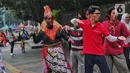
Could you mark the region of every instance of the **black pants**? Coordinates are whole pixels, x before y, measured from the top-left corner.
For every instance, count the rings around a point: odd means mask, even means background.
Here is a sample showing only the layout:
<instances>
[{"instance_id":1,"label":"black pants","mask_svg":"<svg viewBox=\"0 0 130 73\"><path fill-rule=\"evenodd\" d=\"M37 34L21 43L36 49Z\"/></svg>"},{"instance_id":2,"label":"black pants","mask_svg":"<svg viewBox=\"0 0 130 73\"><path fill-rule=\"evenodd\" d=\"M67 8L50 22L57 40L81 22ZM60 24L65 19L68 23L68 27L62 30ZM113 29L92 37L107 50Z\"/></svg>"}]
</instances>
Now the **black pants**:
<instances>
[{"instance_id":1,"label":"black pants","mask_svg":"<svg viewBox=\"0 0 130 73\"><path fill-rule=\"evenodd\" d=\"M0 43L0 47L3 47L3 44Z\"/></svg>"},{"instance_id":2,"label":"black pants","mask_svg":"<svg viewBox=\"0 0 130 73\"><path fill-rule=\"evenodd\" d=\"M130 47L125 47L124 49L124 53L126 60L127 65L130 72L130 55L129 57L130 51Z\"/></svg>"},{"instance_id":3,"label":"black pants","mask_svg":"<svg viewBox=\"0 0 130 73\"><path fill-rule=\"evenodd\" d=\"M10 52L13 53L14 45L15 42L13 41L14 42L10 42L11 47Z\"/></svg>"},{"instance_id":4,"label":"black pants","mask_svg":"<svg viewBox=\"0 0 130 73\"><path fill-rule=\"evenodd\" d=\"M105 56L95 55L85 54L85 73L93 73L93 68L96 63L99 68L101 72L102 73L110 73L110 71L108 65L106 61Z\"/></svg>"}]
</instances>

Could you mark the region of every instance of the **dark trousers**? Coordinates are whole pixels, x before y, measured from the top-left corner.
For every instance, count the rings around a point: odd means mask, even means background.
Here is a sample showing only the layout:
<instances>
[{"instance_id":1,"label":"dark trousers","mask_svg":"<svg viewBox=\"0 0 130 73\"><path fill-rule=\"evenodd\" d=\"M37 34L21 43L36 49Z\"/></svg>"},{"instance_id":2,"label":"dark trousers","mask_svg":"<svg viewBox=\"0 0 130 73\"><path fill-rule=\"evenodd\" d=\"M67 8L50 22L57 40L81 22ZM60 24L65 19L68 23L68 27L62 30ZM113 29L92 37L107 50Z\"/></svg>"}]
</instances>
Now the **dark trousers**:
<instances>
[{"instance_id":1,"label":"dark trousers","mask_svg":"<svg viewBox=\"0 0 130 73\"><path fill-rule=\"evenodd\" d=\"M127 65L130 72L130 47L125 47L124 49L124 53L126 60Z\"/></svg>"},{"instance_id":2,"label":"dark trousers","mask_svg":"<svg viewBox=\"0 0 130 73\"><path fill-rule=\"evenodd\" d=\"M86 54L85 55L85 62L84 60L85 64L85 73L93 73L93 68L96 63L99 68L101 72L102 73L110 73L110 71L108 65L106 61L105 56L96 55Z\"/></svg>"},{"instance_id":3,"label":"dark trousers","mask_svg":"<svg viewBox=\"0 0 130 73\"><path fill-rule=\"evenodd\" d=\"M14 42L10 42L11 47L10 52L13 53L14 45L15 42L13 41Z\"/></svg>"}]
</instances>

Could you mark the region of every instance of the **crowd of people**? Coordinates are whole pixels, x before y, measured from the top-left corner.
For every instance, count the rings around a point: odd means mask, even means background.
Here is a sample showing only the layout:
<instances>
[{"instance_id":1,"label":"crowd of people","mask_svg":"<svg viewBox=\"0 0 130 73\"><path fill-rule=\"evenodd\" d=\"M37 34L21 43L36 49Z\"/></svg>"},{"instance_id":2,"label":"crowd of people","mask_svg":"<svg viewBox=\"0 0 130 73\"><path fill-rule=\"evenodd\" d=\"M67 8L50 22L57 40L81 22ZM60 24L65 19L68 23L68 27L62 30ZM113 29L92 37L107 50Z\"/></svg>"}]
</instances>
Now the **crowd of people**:
<instances>
[{"instance_id":1,"label":"crowd of people","mask_svg":"<svg viewBox=\"0 0 130 73\"><path fill-rule=\"evenodd\" d=\"M71 27L67 25L63 27L53 19L53 14L52 16L51 9L47 6L45 7L44 18L44 20L41 25L41 30L40 30L38 35L33 35L33 39L35 43L39 42L40 40L47 41L43 43L43 72L46 73L78 73L78 65L81 68L79 73L93 73L93 68L96 64L98 66L101 72L102 73L112 73L113 68L114 64L116 68L119 73L129 73L129 43L130 45L129 37L130 33L129 32L129 27L130 15L127 13L122 16L122 20L120 21L117 19L118 13L116 9L114 7L109 9L107 15L106 19L101 23L102 22L98 22L101 14L100 9L98 6L91 5L88 9L86 13L86 17L89 19L83 20L79 17L81 16L71 19L71 23L75 26ZM70 64L67 62L65 52L63 47L62 46L62 38L71 42L70 59ZM38 33L37 29L34 31Z\"/></svg>"},{"instance_id":2,"label":"crowd of people","mask_svg":"<svg viewBox=\"0 0 130 73\"><path fill-rule=\"evenodd\" d=\"M36 29L34 29L34 31L31 35L33 38L34 43L39 43L37 42L43 41L42 52L43 69L43 73L94 73L113 73L112 71L114 66L116 67L118 72L121 73L130 73L130 22L130 14L128 13L123 14L121 20L117 20L118 14L117 10L113 7L112 7L108 10L107 15L105 19L102 23L99 20L101 14L101 10L99 6L91 5L86 12L86 15L85 15L87 19L82 19L81 15L79 14L75 17L70 20L70 21L73 25L74 26L65 25L64 27L61 25L56 21L55 21L50 8L49 6L45 6L44 9L44 19L42 23L41 22L41 27L39 31L36 27ZM12 32L11 28L10 27L6 34L4 34L1 30L0 33L0 45L1 47L6 45L6 42L9 42L11 46L11 55L13 55L13 49L14 45L17 40ZM24 40L29 39L29 37L27 37L28 34L23 27L22 32L19 32L19 36L21 43L20 45L22 49L22 52L25 53L25 44ZM70 64L67 60L66 52L64 47L63 46L63 39L69 42L70 44ZM1 67L4 68L3 64ZM7 41L6 37L7 38L9 39ZM98 71L99 72L94 72L94 71Z\"/></svg>"}]
</instances>

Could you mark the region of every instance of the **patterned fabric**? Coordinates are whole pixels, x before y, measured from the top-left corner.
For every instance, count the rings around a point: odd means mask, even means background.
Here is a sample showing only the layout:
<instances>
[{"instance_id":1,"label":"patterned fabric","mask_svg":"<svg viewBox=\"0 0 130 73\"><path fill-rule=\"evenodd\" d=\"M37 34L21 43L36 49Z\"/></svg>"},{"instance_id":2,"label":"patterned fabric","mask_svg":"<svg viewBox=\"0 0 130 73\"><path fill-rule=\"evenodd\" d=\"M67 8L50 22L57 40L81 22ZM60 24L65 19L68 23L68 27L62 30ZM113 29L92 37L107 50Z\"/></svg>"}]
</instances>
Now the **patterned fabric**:
<instances>
[{"instance_id":1,"label":"patterned fabric","mask_svg":"<svg viewBox=\"0 0 130 73\"><path fill-rule=\"evenodd\" d=\"M48 49L44 51L47 51L47 53L43 59L43 73L72 73L70 66L68 63L66 57L65 59L65 54L63 50L63 47L60 45L58 46L46 48Z\"/></svg>"}]
</instances>

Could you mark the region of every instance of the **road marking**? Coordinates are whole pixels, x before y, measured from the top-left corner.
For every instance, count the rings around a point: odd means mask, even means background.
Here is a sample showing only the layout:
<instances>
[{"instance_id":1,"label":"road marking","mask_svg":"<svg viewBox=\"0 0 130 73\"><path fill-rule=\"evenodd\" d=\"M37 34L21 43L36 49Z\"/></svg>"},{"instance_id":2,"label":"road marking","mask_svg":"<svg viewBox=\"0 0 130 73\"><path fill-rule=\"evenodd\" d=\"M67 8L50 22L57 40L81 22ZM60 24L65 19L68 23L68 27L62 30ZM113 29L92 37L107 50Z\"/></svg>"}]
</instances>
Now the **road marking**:
<instances>
[{"instance_id":1,"label":"road marking","mask_svg":"<svg viewBox=\"0 0 130 73\"><path fill-rule=\"evenodd\" d=\"M4 60L5 61L3 61L5 66L10 72L15 73L22 73L22 72L10 64Z\"/></svg>"}]
</instances>

